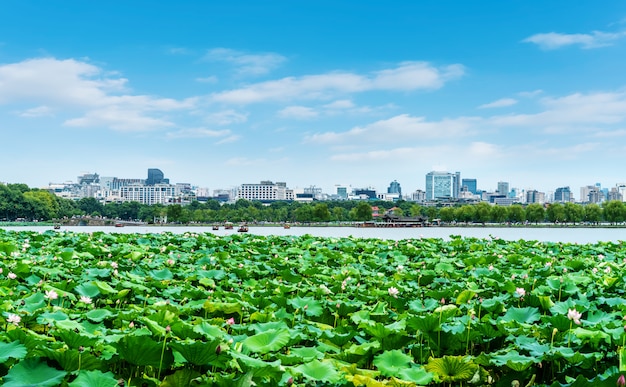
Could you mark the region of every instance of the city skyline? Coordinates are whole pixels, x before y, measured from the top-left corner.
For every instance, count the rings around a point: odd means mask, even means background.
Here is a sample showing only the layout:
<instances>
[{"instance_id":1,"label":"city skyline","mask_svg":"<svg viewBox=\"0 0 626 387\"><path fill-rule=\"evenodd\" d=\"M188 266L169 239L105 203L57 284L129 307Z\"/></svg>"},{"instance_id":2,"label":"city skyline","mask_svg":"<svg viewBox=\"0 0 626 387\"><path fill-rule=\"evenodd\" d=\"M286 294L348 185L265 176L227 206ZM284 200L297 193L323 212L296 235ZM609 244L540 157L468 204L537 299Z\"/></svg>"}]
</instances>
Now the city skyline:
<instances>
[{"instance_id":1,"label":"city skyline","mask_svg":"<svg viewBox=\"0 0 626 387\"><path fill-rule=\"evenodd\" d=\"M361 2L354 4L323 1L305 5L276 0L261 5L251 1L228 4L185 1L175 4L144 1L102 4L67 1L62 8L53 3L26 1L6 3L0 19L0 120L3 146L0 181L40 187L74 178L82 171L122 177L144 176L146 170L156 165L175 181L214 188L227 188L263 180L286 181L290 187L317 186L331 193L336 184L375 188L382 193L396 179L406 193L425 188L424 176L431 171L461 172L461 178L477 178L479 189L495 191L501 181L513 187L549 192L568 185L578 199L578 188L598 183L607 188L626 181L626 172L621 165L626 146L626 73L622 68L626 53L626 3L611 0L600 7L592 1L546 3L535 0L522 3L483 2L476 4L463 3Z\"/></svg>"}]
</instances>

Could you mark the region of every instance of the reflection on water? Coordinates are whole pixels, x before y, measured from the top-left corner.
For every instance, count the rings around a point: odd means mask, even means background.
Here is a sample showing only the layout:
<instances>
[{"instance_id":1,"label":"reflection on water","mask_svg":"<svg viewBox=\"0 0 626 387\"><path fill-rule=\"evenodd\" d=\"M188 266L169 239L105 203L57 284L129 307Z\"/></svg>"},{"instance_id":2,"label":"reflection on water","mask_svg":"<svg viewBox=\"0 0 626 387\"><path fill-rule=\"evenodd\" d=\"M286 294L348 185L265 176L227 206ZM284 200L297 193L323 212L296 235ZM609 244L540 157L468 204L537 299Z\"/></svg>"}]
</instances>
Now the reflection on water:
<instances>
[{"instance_id":1,"label":"reflection on water","mask_svg":"<svg viewBox=\"0 0 626 387\"><path fill-rule=\"evenodd\" d=\"M600 241L611 241L615 242L626 240L626 228L539 228L495 227L437 227L415 228L364 228L342 227L303 227L295 226L288 229L281 227L256 227L251 225L248 234L263 235L289 235L298 236L307 234L322 237L343 237L374 238L395 240L415 238L438 238L449 239L451 235L458 235L464 237L487 238L499 238L507 240L530 240L575 243L594 243ZM55 232L69 231L74 232L94 232L101 231L111 233L161 233L166 232L180 234L189 232L198 233L211 233L217 235L226 235L237 234L237 228L226 230L222 227L218 230L213 230L209 227L180 226L176 227L160 226L139 226L115 227L76 226L72 227L63 227ZM23 227L1 227L1 229L19 231L35 231L42 232L48 230L54 230L52 226L47 227L37 226L25 226Z\"/></svg>"}]
</instances>

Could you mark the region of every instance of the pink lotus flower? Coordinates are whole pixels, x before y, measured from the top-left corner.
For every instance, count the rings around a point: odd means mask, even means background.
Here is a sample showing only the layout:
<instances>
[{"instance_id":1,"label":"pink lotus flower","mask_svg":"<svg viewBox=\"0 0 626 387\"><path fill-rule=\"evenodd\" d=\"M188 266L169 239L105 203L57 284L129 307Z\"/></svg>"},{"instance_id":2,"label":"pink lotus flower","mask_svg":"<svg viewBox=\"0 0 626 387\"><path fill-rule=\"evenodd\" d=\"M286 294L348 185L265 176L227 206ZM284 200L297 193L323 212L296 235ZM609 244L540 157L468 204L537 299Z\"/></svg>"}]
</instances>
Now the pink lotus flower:
<instances>
[{"instance_id":1,"label":"pink lotus flower","mask_svg":"<svg viewBox=\"0 0 626 387\"><path fill-rule=\"evenodd\" d=\"M92 303L92 299L90 297L86 296L81 296L80 298L80 302L87 304L91 304Z\"/></svg>"},{"instance_id":2,"label":"pink lotus flower","mask_svg":"<svg viewBox=\"0 0 626 387\"><path fill-rule=\"evenodd\" d=\"M388 290L388 294L393 297L396 298L397 298L398 294L399 294L399 290L398 289L394 287L390 287Z\"/></svg>"},{"instance_id":3,"label":"pink lotus flower","mask_svg":"<svg viewBox=\"0 0 626 387\"><path fill-rule=\"evenodd\" d=\"M233 319L232 317L230 318L226 321L228 325L234 325L235 323L234 317Z\"/></svg>"},{"instance_id":4,"label":"pink lotus flower","mask_svg":"<svg viewBox=\"0 0 626 387\"><path fill-rule=\"evenodd\" d=\"M7 317L7 323L10 323L16 326L18 326L21 320L21 317L15 314L9 313Z\"/></svg>"},{"instance_id":5,"label":"pink lotus flower","mask_svg":"<svg viewBox=\"0 0 626 387\"><path fill-rule=\"evenodd\" d=\"M10 279L16 279L17 277L17 275L12 272L9 272L7 276Z\"/></svg>"},{"instance_id":6,"label":"pink lotus flower","mask_svg":"<svg viewBox=\"0 0 626 387\"><path fill-rule=\"evenodd\" d=\"M575 309L568 309L567 318L573 321L575 324L580 325L581 323L580 318L582 317L582 313L579 312Z\"/></svg>"},{"instance_id":7,"label":"pink lotus flower","mask_svg":"<svg viewBox=\"0 0 626 387\"><path fill-rule=\"evenodd\" d=\"M515 293L521 298L523 298L526 294L526 290L524 288L518 287L517 289L516 287Z\"/></svg>"},{"instance_id":8,"label":"pink lotus flower","mask_svg":"<svg viewBox=\"0 0 626 387\"><path fill-rule=\"evenodd\" d=\"M55 292L57 291L52 290L48 290L50 291L45 291L45 297L50 300L54 300L58 298L58 293Z\"/></svg>"}]
</instances>

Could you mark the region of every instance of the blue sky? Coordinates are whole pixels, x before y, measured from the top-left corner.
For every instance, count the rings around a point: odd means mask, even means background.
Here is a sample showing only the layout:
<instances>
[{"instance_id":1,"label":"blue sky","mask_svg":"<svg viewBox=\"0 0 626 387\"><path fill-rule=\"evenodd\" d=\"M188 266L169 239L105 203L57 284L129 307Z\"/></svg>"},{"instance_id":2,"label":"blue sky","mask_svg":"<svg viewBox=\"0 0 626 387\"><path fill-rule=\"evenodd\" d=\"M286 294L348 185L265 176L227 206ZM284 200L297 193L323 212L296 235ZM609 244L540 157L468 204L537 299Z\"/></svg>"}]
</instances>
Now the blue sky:
<instances>
[{"instance_id":1,"label":"blue sky","mask_svg":"<svg viewBox=\"0 0 626 387\"><path fill-rule=\"evenodd\" d=\"M97 172L102 176L145 177L147 168L158 167L174 182L187 182L214 190L262 180L285 181L290 188L316 186L332 193L336 184L385 189L391 180L399 180L405 193L424 188L426 173L433 170L461 171L462 177L477 178L479 189L495 190L498 181L508 181L511 187L549 191L568 184L577 198L580 186L599 183L608 188L626 180L626 1L565 1L267 1L212 2L208 1L109 1L105 2L5 0L0 13L0 130L2 142L0 181L38 186L74 179L83 172Z\"/></svg>"}]
</instances>

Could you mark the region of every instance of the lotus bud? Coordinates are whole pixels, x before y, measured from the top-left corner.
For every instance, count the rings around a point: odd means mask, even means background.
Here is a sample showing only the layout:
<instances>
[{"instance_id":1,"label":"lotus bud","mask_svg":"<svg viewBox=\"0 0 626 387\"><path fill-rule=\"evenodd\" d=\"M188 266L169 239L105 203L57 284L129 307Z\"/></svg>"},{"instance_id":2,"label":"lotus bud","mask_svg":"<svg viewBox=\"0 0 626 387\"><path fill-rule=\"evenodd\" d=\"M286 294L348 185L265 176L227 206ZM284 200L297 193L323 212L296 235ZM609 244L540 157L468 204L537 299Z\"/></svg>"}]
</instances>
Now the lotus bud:
<instances>
[{"instance_id":1,"label":"lotus bud","mask_svg":"<svg viewBox=\"0 0 626 387\"><path fill-rule=\"evenodd\" d=\"M287 385L291 386L292 384L293 386L293 377L290 377L287 382Z\"/></svg>"},{"instance_id":2,"label":"lotus bud","mask_svg":"<svg viewBox=\"0 0 626 387\"><path fill-rule=\"evenodd\" d=\"M166 334L167 333L171 332L171 328L170 325L167 325L165 329L166 330Z\"/></svg>"},{"instance_id":3,"label":"lotus bud","mask_svg":"<svg viewBox=\"0 0 626 387\"><path fill-rule=\"evenodd\" d=\"M215 353L217 353L215 354L219 356L221 352L221 347L219 344L216 348Z\"/></svg>"},{"instance_id":4,"label":"lotus bud","mask_svg":"<svg viewBox=\"0 0 626 387\"><path fill-rule=\"evenodd\" d=\"M615 384L620 387L624 387L626 384L626 379L624 375L622 373Z\"/></svg>"}]
</instances>

